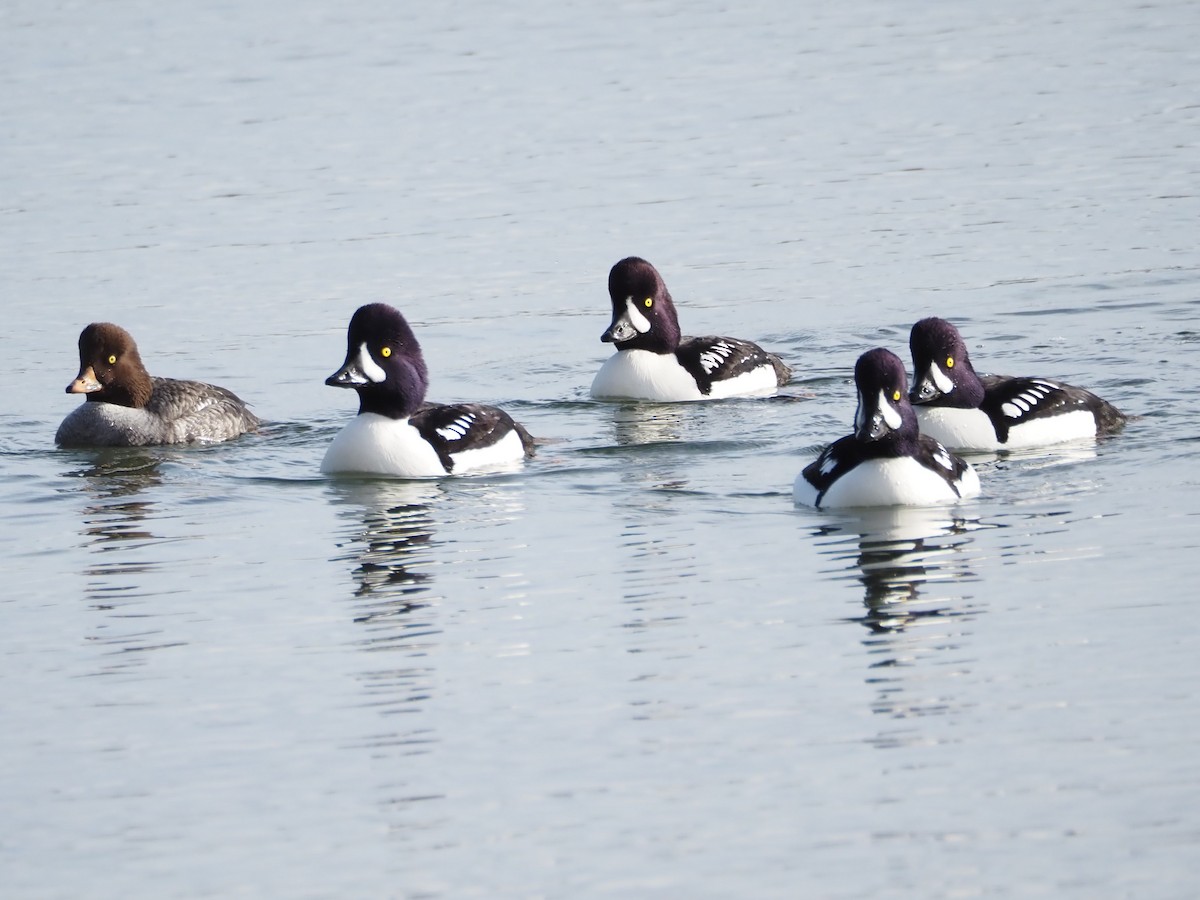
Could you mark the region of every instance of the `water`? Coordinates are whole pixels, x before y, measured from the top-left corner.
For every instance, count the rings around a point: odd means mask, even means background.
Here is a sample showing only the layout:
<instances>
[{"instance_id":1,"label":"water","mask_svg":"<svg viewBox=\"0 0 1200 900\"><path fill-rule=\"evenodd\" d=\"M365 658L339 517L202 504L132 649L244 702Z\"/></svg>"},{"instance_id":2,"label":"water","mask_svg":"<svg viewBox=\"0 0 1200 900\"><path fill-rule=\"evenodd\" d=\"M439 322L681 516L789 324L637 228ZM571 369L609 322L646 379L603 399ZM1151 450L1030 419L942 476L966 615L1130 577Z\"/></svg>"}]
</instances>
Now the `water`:
<instances>
[{"instance_id":1,"label":"water","mask_svg":"<svg viewBox=\"0 0 1200 900\"><path fill-rule=\"evenodd\" d=\"M1194 383L1200 266L1195 243L1200 7L1185 3L837 4L470 4L417 11L364 2L226 4L182 12L161 5L9 3L0 14L0 277L6 314L0 529L7 585L0 603L0 877L11 897L1194 896L1200 822L1194 602L1200 532ZM850 427L853 359L871 345L903 352L910 323L932 313L956 320L981 368L1060 377L1092 388L1138 417L1116 440L1017 456L978 456L984 495L954 510L852 515L793 509L790 482L822 445ZM500 402L545 442L523 474L419 484L322 479L318 460L354 403L321 381L342 362L345 323L358 304L382 299L405 310L425 346L436 398ZM754 338L785 355L799 375L784 399L675 407L596 405L585 391L606 353L607 267L631 252L657 263L680 305L684 330ZM102 318L130 328L152 373L209 379L239 392L271 423L262 434L218 447L95 452L54 449L80 328Z\"/></svg>"}]
</instances>

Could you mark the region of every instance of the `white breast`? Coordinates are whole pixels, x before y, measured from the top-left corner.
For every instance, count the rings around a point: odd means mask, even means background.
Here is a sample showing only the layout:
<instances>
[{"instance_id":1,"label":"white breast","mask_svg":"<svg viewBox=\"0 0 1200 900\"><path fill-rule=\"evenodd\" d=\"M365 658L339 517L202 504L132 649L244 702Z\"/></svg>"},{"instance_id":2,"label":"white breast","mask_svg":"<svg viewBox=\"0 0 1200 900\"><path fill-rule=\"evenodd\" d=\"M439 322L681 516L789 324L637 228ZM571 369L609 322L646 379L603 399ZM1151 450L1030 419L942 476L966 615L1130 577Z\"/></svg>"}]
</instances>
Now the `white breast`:
<instances>
[{"instance_id":1,"label":"white breast","mask_svg":"<svg viewBox=\"0 0 1200 900\"><path fill-rule=\"evenodd\" d=\"M693 377L681 366L673 354L659 354L644 350L623 350L617 352L605 362L595 377L591 389L592 396L598 399L635 399L667 402L700 400L705 398L698 388Z\"/></svg>"},{"instance_id":2,"label":"white breast","mask_svg":"<svg viewBox=\"0 0 1200 900\"><path fill-rule=\"evenodd\" d=\"M961 480L958 493L939 475L908 457L864 461L836 481L825 494L820 503L821 508L887 506L933 506L956 502L960 499L976 495L981 488L974 468L968 467ZM816 504L816 492L801 473L794 483L793 493L795 504L812 506Z\"/></svg>"},{"instance_id":3,"label":"white breast","mask_svg":"<svg viewBox=\"0 0 1200 900\"><path fill-rule=\"evenodd\" d=\"M407 420L396 420L372 412L356 415L338 434L328 448L321 466L321 472L328 474L371 474L413 478L423 478L443 476L447 474L436 452Z\"/></svg>"},{"instance_id":4,"label":"white breast","mask_svg":"<svg viewBox=\"0 0 1200 900\"><path fill-rule=\"evenodd\" d=\"M678 361L674 354L660 354L642 350L623 350L617 352L605 362L593 381L590 394L596 399L631 399L667 402L692 401L747 396L768 396L777 392L778 380L774 368L768 364L738 376L713 383L710 394L702 394L693 377Z\"/></svg>"}]
</instances>

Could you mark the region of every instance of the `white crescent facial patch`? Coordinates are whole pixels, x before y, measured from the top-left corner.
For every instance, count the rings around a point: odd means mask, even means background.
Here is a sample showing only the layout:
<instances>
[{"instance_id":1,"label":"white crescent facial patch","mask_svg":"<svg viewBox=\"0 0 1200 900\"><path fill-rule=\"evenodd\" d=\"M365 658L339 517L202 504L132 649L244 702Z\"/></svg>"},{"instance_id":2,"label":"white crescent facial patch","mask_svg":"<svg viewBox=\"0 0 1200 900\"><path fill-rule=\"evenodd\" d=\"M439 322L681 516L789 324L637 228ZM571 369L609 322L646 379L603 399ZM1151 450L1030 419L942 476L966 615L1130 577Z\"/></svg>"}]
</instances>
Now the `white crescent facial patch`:
<instances>
[{"instance_id":1,"label":"white crescent facial patch","mask_svg":"<svg viewBox=\"0 0 1200 900\"><path fill-rule=\"evenodd\" d=\"M366 342L363 342L359 349L357 363L364 376L372 382L378 384L386 381L386 374L385 370L375 363L371 355Z\"/></svg>"},{"instance_id":2,"label":"white crescent facial patch","mask_svg":"<svg viewBox=\"0 0 1200 900\"><path fill-rule=\"evenodd\" d=\"M640 334L645 334L651 330L651 322L639 311L631 295L626 301L628 318L633 328Z\"/></svg>"},{"instance_id":3,"label":"white crescent facial patch","mask_svg":"<svg viewBox=\"0 0 1200 900\"><path fill-rule=\"evenodd\" d=\"M929 373L929 379L942 394L948 394L952 392L954 388L954 384L952 380L946 376L936 362L930 364Z\"/></svg>"},{"instance_id":4,"label":"white crescent facial patch","mask_svg":"<svg viewBox=\"0 0 1200 900\"><path fill-rule=\"evenodd\" d=\"M879 395L878 404L878 408L884 422L890 430L895 431L901 426L903 420L901 414L892 404L887 396L885 391L881 390Z\"/></svg>"}]
</instances>

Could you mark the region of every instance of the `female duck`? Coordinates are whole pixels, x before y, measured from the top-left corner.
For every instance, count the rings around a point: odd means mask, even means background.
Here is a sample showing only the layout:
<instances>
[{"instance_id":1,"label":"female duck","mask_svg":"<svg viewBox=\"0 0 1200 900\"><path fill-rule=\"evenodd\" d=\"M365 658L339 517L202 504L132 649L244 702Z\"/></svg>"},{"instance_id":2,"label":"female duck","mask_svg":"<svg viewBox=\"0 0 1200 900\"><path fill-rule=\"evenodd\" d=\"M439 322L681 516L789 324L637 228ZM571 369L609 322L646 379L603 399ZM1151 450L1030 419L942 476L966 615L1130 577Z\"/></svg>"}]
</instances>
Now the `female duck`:
<instances>
[{"instance_id":1,"label":"female duck","mask_svg":"<svg viewBox=\"0 0 1200 900\"><path fill-rule=\"evenodd\" d=\"M72 412L61 424L55 436L55 442L64 447L109 446L136 446L223 441L258 429L260 421L239 397L226 389L201 382L149 376L132 336L122 328L110 323L92 323L83 330L78 341L80 365L78 377L65 389L67 393L85 393L87 401Z\"/></svg>"},{"instance_id":2,"label":"female duck","mask_svg":"<svg viewBox=\"0 0 1200 900\"><path fill-rule=\"evenodd\" d=\"M325 383L332 386L355 389L359 398L359 414L341 430L327 450L321 466L322 472L388 475L411 478L435 477L487 469L510 468L533 454L533 438L505 412L494 407L471 403L444 405L423 404L428 384L426 367L419 344L403 316L391 306L379 303L360 307L349 322L346 361Z\"/></svg>"},{"instance_id":3,"label":"female duck","mask_svg":"<svg viewBox=\"0 0 1200 900\"><path fill-rule=\"evenodd\" d=\"M613 310L612 321L600 340L616 344L617 353L605 362L593 382L590 393L597 399L631 399L669 402L770 395L789 380L792 372L779 358L751 342L727 337L704 337L682 338L673 301L658 271L646 260L631 256L618 262L610 271L608 285Z\"/></svg>"},{"instance_id":4,"label":"female duck","mask_svg":"<svg viewBox=\"0 0 1200 900\"><path fill-rule=\"evenodd\" d=\"M795 480L793 492L796 504L818 507L909 506L931 506L954 502L980 493L980 482L974 469L931 437L919 433L915 415L907 399L907 377L902 361L887 349L879 348L864 353L856 362L855 373L858 400L853 433L829 445Z\"/></svg>"},{"instance_id":5,"label":"female duck","mask_svg":"<svg viewBox=\"0 0 1200 900\"><path fill-rule=\"evenodd\" d=\"M911 395L921 430L953 448L963 450L990 450L1029 448L1094 437L1121 429L1128 418L1112 405L1088 391L1049 378L978 375L973 368L964 342L956 327L944 319L930 317L916 323L910 333L910 346L914 367L914 383Z\"/></svg>"}]
</instances>

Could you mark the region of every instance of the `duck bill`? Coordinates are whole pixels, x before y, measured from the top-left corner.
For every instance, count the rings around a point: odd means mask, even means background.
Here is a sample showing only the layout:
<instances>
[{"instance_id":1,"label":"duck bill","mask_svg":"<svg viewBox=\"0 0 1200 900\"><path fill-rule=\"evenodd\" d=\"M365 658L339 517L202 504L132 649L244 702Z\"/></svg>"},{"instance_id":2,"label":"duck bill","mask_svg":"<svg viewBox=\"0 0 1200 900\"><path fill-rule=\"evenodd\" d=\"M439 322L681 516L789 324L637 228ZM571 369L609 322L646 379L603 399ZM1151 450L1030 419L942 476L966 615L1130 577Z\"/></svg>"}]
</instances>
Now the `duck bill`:
<instances>
[{"instance_id":1,"label":"duck bill","mask_svg":"<svg viewBox=\"0 0 1200 900\"><path fill-rule=\"evenodd\" d=\"M369 384L370 382L355 358L347 361L340 369L325 380L325 385L344 388L357 388Z\"/></svg>"},{"instance_id":2,"label":"duck bill","mask_svg":"<svg viewBox=\"0 0 1200 900\"><path fill-rule=\"evenodd\" d=\"M932 400L937 400L938 397L942 396L942 392L936 388L929 378L921 378L917 384L912 385L912 390L908 392L908 402L913 403L928 403Z\"/></svg>"},{"instance_id":3,"label":"duck bill","mask_svg":"<svg viewBox=\"0 0 1200 900\"><path fill-rule=\"evenodd\" d=\"M88 366L81 370L78 376L66 387L65 392L75 394L88 394L97 392L103 389L96 376L93 367Z\"/></svg>"},{"instance_id":4,"label":"duck bill","mask_svg":"<svg viewBox=\"0 0 1200 900\"><path fill-rule=\"evenodd\" d=\"M638 332L627 314L621 314L615 317L611 325L601 336L601 342L619 343L629 340L637 336Z\"/></svg>"},{"instance_id":5,"label":"duck bill","mask_svg":"<svg viewBox=\"0 0 1200 900\"><path fill-rule=\"evenodd\" d=\"M927 371L916 382L911 389L909 397L911 403L918 404L931 402L949 393L954 388L954 382L941 371L936 363L931 363Z\"/></svg>"},{"instance_id":6,"label":"duck bill","mask_svg":"<svg viewBox=\"0 0 1200 900\"><path fill-rule=\"evenodd\" d=\"M865 418L856 430L856 438L861 441L873 441L881 439L892 431L881 412L877 412L869 417Z\"/></svg>"},{"instance_id":7,"label":"duck bill","mask_svg":"<svg viewBox=\"0 0 1200 900\"><path fill-rule=\"evenodd\" d=\"M915 404L926 403L930 402L942 396L942 393L927 375L912 387L909 395L910 401Z\"/></svg>"}]
</instances>

